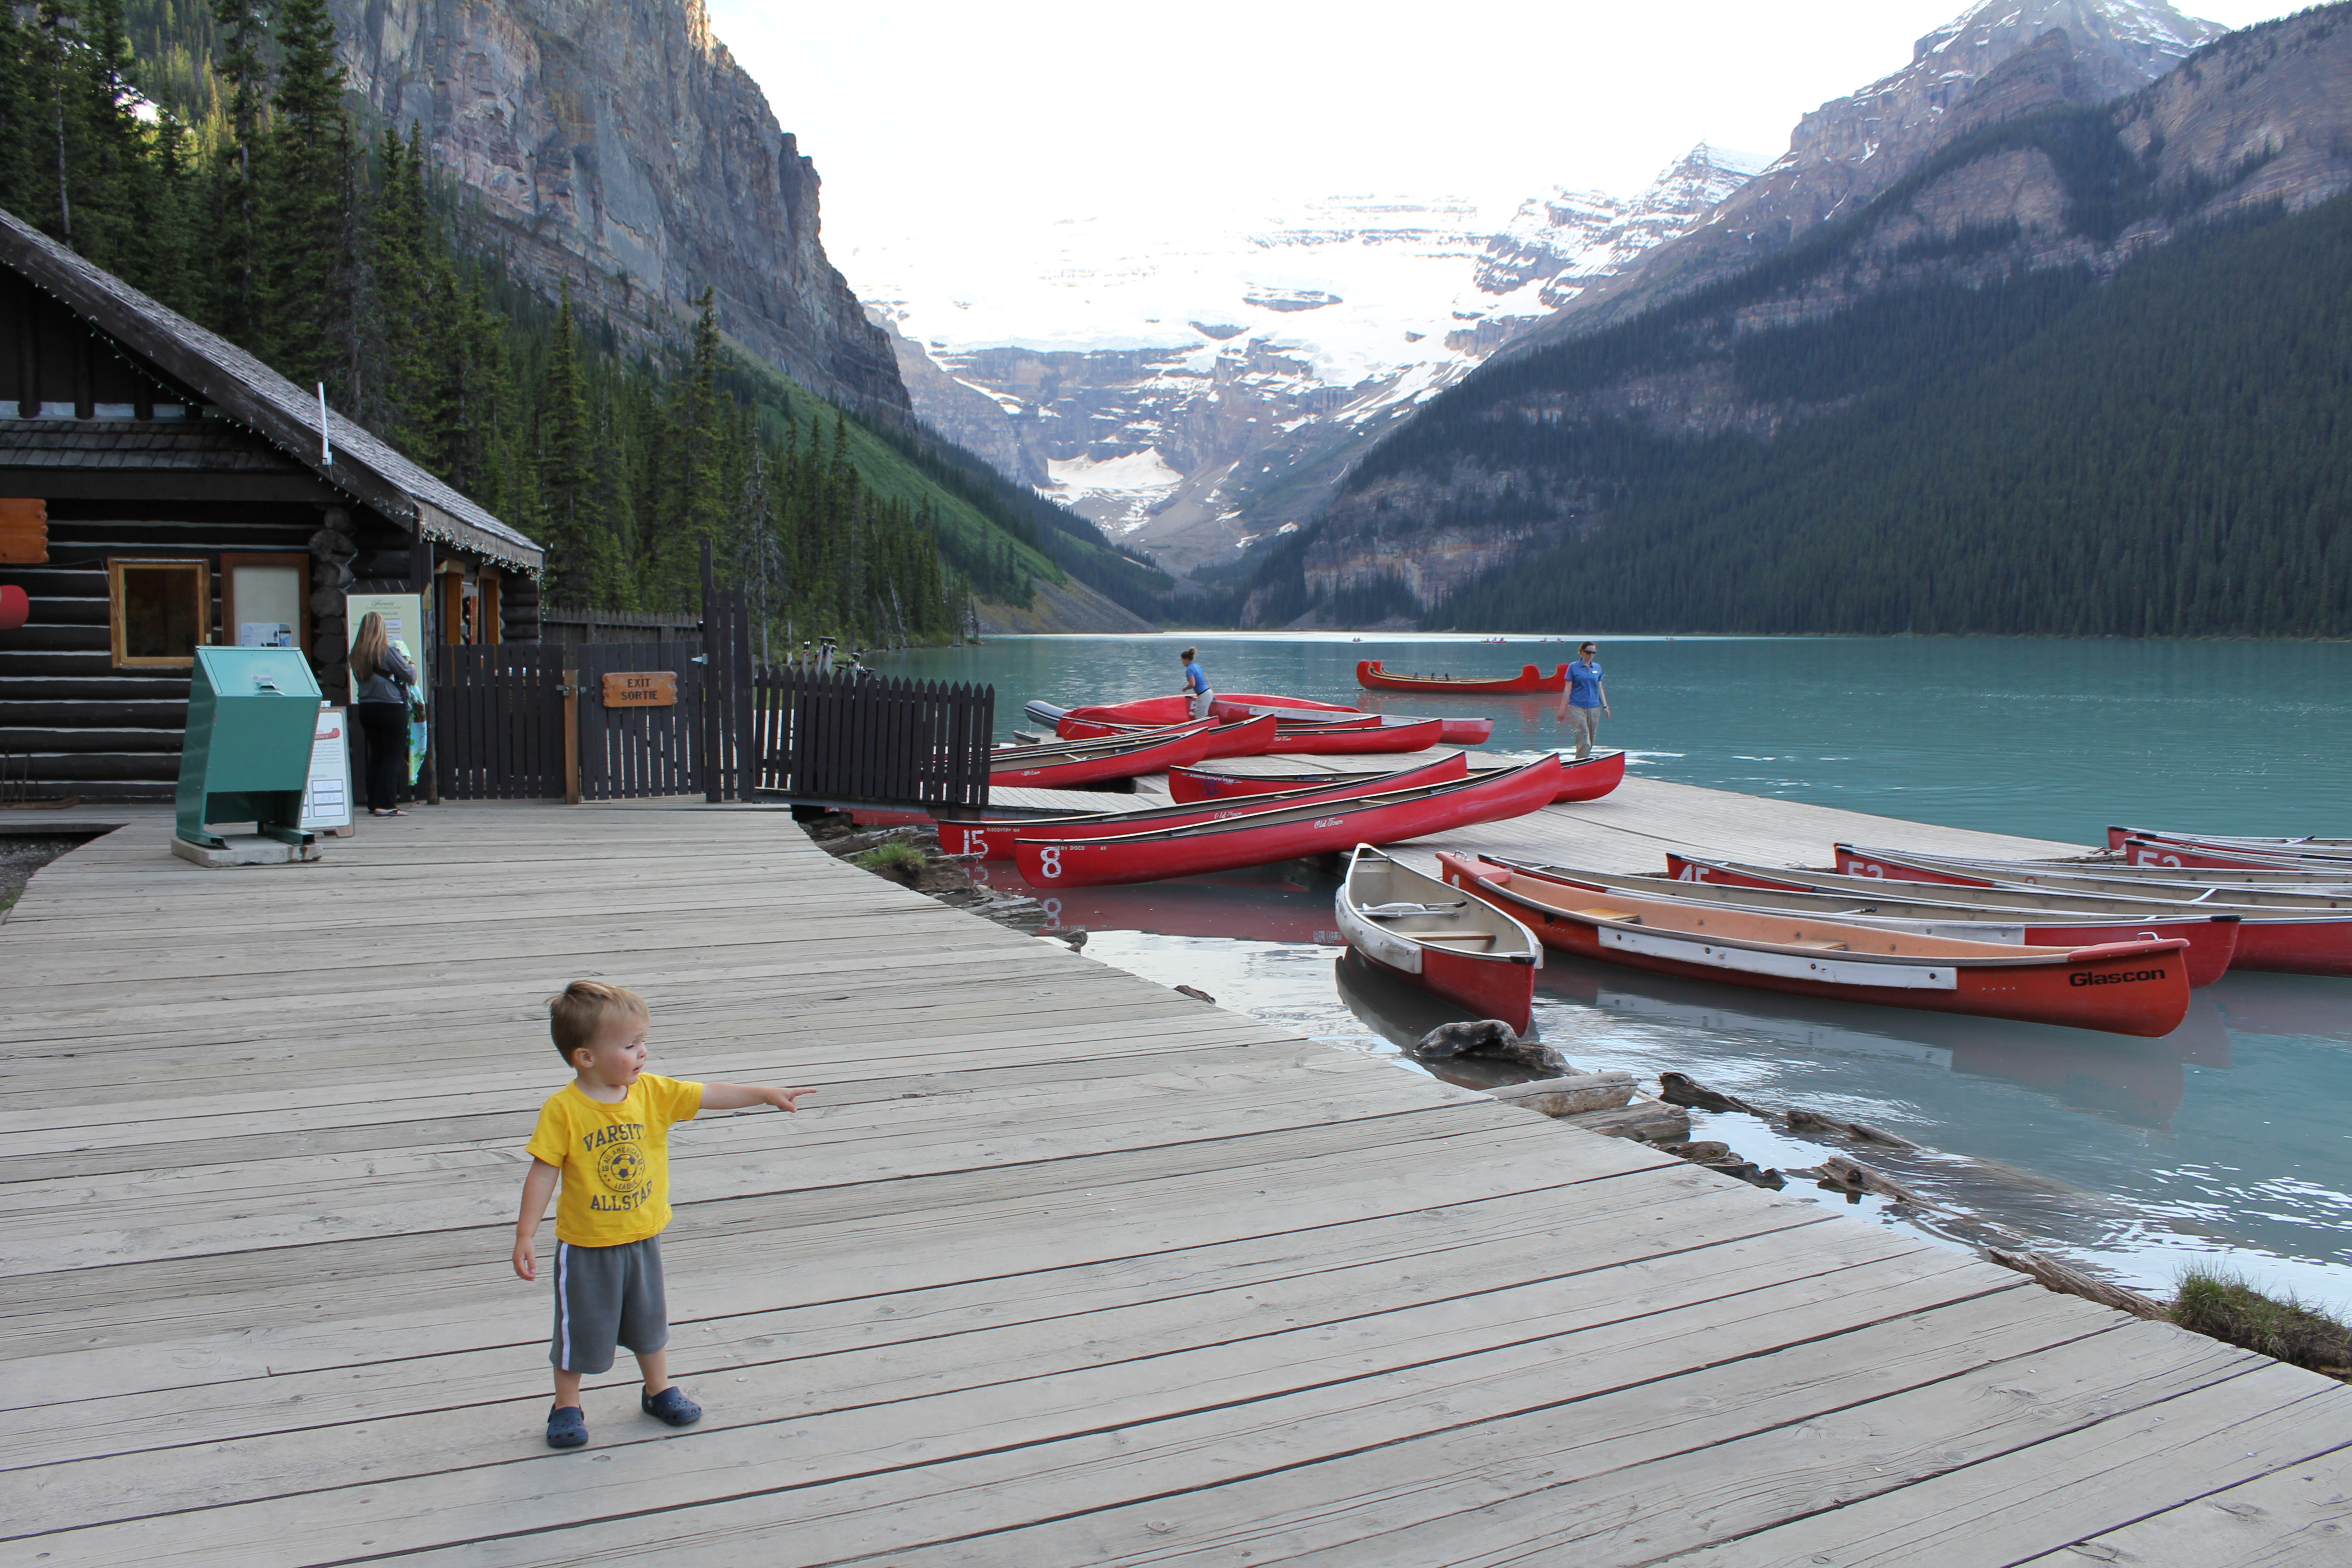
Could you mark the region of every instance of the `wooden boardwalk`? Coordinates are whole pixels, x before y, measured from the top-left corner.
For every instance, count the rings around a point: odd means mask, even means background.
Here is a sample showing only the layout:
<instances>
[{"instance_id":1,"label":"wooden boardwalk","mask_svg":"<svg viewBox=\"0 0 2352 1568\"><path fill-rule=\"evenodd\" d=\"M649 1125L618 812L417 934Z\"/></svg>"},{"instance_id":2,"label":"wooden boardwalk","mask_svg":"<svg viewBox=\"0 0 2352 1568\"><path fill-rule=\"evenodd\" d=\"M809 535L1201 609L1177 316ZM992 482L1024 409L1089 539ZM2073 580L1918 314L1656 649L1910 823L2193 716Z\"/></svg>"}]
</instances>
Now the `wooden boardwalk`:
<instances>
[{"instance_id":1,"label":"wooden boardwalk","mask_svg":"<svg viewBox=\"0 0 2352 1568\"><path fill-rule=\"evenodd\" d=\"M2352 1391L2307 1373L2060 1296L1961 1255L1275 1030L921 899L822 856L774 811L484 804L368 824L318 867L205 872L169 858L156 815L51 864L0 929L0 1166L15 1216L0 1234L0 1563L32 1564L1877 1564L2342 1563L2352 1504ZM637 1415L625 1375L593 1381L588 1449L545 1450L547 1299L506 1262L528 1129L564 1072L548 1044L540 999L582 974L632 984L652 1000L657 1071L819 1088L806 1110L710 1116L675 1135L672 1366L709 1415L678 1434Z\"/></svg>"}]
</instances>

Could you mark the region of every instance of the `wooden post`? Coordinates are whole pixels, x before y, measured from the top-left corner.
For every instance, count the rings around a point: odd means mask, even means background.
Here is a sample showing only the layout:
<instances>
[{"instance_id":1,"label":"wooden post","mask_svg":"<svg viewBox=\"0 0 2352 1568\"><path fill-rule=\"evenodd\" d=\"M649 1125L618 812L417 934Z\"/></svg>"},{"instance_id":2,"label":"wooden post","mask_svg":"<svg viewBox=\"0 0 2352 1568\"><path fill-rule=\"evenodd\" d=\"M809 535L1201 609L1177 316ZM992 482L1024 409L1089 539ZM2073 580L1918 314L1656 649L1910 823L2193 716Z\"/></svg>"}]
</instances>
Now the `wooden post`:
<instances>
[{"instance_id":1,"label":"wooden post","mask_svg":"<svg viewBox=\"0 0 2352 1568\"><path fill-rule=\"evenodd\" d=\"M566 805L578 805L582 802L579 742L579 713L580 673L575 668L562 670L562 753Z\"/></svg>"},{"instance_id":2,"label":"wooden post","mask_svg":"<svg viewBox=\"0 0 2352 1568\"><path fill-rule=\"evenodd\" d=\"M427 681L425 748L419 776L427 805L440 805L438 772L439 750L436 738L442 719L430 685L431 673L438 665L438 640L432 633L437 605L434 591L435 549L420 525L412 550L411 573L425 624L417 627L418 671L420 681Z\"/></svg>"},{"instance_id":3,"label":"wooden post","mask_svg":"<svg viewBox=\"0 0 2352 1568\"><path fill-rule=\"evenodd\" d=\"M724 799L720 732L722 719L719 694L720 661L724 657L725 629L717 597L712 545L706 538L701 546L700 571L702 593L700 740L707 803L719 804Z\"/></svg>"}]
</instances>

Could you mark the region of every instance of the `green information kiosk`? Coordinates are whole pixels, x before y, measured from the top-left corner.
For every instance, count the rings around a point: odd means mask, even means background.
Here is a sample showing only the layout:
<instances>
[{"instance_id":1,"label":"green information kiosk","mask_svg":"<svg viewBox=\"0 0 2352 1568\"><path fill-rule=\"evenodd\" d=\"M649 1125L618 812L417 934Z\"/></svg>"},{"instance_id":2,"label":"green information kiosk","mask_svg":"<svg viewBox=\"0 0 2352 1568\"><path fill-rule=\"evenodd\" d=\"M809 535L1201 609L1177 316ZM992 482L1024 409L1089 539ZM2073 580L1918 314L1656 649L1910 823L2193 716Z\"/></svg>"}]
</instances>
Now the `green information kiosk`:
<instances>
[{"instance_id":1,"label":"green information kiosk","mask_svg":"<svg viewBox=\"0 0 2352 1568\"><path fill-rule=\"evenodd\" d=\"M176 840L200 851L226 850L227 841L209 830L208 824L255 822L261 837L299 847L310 847L313 837L299 826L321 693L304 654L293 648L197 647L194 652L185 737L176 797Z\"/></svg>"}]
</instances>

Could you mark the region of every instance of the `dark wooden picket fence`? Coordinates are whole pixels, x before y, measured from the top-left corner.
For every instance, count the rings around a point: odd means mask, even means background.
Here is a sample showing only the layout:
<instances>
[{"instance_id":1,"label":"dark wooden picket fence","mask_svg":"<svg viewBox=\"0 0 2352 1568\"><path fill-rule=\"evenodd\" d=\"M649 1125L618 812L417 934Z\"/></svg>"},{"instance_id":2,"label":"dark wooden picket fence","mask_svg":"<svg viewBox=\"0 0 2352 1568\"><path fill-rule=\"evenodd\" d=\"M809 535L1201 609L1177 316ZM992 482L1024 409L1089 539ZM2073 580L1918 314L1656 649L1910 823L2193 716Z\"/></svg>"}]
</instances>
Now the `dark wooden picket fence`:
<instances>
[{"instance_id":1,"label":"dark wooden picket fence","mask_svg":"<svg viewBox=\"0 0 2352 1568\"><path fill-rule=\"evenodd\" d=\"M712 803L764 795L825 803L985 805L993 727L993 689L756 664L744 596L717 590L706 553L701 636L656 642L441 647L436 650L430 712L434 775L441 797L455 799L565 798L572 768L581 800L594 801L701 794ZM677 701L669 706L604 705L604 677L628 671L669 671L675 676ZM577 749L565 749L567 697ZM576 673L576 689L566 693L565 671Z\"/></svg>"},{"instance_id":2,"label":"dark wooden picket fence","mask_svg":"<svg viewBox=\"0 0 2352 1568\"><path fill-rule=\"evenodd\" d=\"M541 645L514 644L485 647L444 647L436 650L435 683L428 701L427 724L439 795L453 799L542 799L565 795L562 709L560 690L562 656L572 651Z\"/></svg>"},{"instance_id":3,"label":"dark wooden picket fence","mask_svg":"<svg viewBox=\"0 0 2352 1568\"><path fill-rule=\"evenodd\" d=\"M763 791L808 800L899 802L913 805L986 805L989 798L989 756L993 731L993 692L991 687L883 678L862 672L821 673L802 667L761 668L754 677L752 726L760 763L759 787Z\"/></svg>"}]
</instances>

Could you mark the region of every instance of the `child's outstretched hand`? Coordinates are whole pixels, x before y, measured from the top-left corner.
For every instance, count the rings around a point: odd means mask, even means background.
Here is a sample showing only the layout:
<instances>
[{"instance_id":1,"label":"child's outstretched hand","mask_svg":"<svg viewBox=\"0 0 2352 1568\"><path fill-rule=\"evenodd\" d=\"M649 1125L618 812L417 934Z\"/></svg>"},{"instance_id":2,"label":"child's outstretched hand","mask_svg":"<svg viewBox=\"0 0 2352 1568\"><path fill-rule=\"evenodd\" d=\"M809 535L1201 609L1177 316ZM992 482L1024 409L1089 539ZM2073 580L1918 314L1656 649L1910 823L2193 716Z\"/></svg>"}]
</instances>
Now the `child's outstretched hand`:
<instances>
[{"instance_id":1,"label":"child's outstretched hand","mask_svg":"<svg viewBox=\"0 0 2352 1568\"><path fill-rule=\"evenodd\" d=\"M764 1104L784 1111L796 1111L798 1100L814 1092L808 1089L788 1089L711 1082L704 1084L700 1105L702 1109L715 1110L739 1110Z\"/></svg>"}]
</instances>

